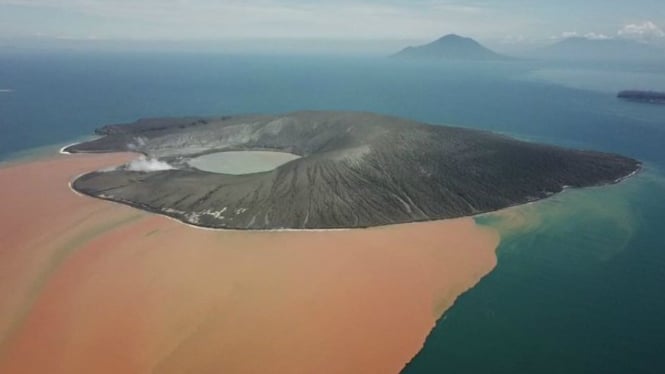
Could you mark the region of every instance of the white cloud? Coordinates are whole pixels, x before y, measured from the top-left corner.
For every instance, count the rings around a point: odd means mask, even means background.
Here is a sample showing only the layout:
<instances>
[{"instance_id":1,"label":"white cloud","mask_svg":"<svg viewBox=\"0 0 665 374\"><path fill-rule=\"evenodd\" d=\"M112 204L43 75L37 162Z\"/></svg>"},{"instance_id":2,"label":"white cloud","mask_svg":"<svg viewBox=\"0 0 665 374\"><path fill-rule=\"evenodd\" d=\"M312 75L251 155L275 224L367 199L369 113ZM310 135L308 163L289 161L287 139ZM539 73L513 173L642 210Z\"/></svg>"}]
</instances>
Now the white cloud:
<instances>
[{"instance_id":1,"label":"white cloud","mask_svg":"<svg viewBox=\"0 0 665 374\"><path fill-rule=\"evenodd\" d=\"M602 40L611 39L611 37L607 35L600 33L591 32L584 35L585 38L595 40Z\"/></svg>"},{"instance_id":2,"label":"white cloud","mask_svg":"<svg viewBox=\"0 0 665 374\"><path fill-rule=\"evenodd\" d=\"M565 39L575 37L581 37L594 40L602 40L611 39L612 37L602 33L590 32L583 34L579 33L575 31L567 31L563 32L558 36L551 37L550 39Z\"/></svg>"},{"instance_id":3,"label":"white cloud","mask_svg":"<svg viewBox=\"0 0 665 374\"><path fill-rule=\"evenodd\" d=\"M595 32L581 33L574 31L567 31L563 32L559 35L550 37L550 39L555 40L564 39L574 37L582 37L594 40L604 40L618 38L634 39L646 42L658 40L665 40L665 31L657 25L651 21L643 21L645 22L631 24L627 24L617 31L616 35Z\"/></svg>"},{"instance_id":4,"label":"white cloud","mask_svg":"<svg viewBox=\"0 0 665 374\"><path fill-rule=\"evenodd\" d=\"M653 22L651 21L645 21L640 23L628 24L622 27L617 33L618 36L626 38L645 40L649 40L656 39L665 38L665 31Z\"/></svg>"},{"instance_id":5,"label":"white cloud","mask_svg":"<svg viewBox=\"0 0 665 374\"><path fill-rule=\"evenodd\" d=\"M141 156L140 158L132 161L126 166L126 170L130 171L145 172L149 172L171 170L175 168L166 162L162 161L152 158L146 158L145 156Z\"/></svg>"}]
</instances>

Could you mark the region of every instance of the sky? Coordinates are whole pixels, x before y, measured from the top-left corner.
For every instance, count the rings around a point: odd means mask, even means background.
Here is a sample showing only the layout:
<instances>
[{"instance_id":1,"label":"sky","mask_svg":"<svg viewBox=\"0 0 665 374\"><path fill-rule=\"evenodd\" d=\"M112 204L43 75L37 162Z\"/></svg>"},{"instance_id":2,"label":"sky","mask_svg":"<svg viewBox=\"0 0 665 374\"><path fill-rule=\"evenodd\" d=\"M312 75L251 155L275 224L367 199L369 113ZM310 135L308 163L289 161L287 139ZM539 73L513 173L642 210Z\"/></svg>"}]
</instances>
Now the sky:
<instances>
[{"instance_id":1,"label":"sky","mask_svg":"<svg viewBox=\"0 0 665 374\"><path fill-rule=\"evenodd\" d=\"M323 0L315 1L291 0L0 0L0 37L5 44L39 40L68 41L198 42L213 41L260 46L272 41L307 41L311 44L318 40L336 41L332 45L360 46L379 41L378 45L384 45L433 40L445 34L455 33L473 37L493 45L526 45L550 41L569 36L585 36L593 38L629 38L665 46L665 6L662 0L484 0Z\"/></svg>"}]
</instances>

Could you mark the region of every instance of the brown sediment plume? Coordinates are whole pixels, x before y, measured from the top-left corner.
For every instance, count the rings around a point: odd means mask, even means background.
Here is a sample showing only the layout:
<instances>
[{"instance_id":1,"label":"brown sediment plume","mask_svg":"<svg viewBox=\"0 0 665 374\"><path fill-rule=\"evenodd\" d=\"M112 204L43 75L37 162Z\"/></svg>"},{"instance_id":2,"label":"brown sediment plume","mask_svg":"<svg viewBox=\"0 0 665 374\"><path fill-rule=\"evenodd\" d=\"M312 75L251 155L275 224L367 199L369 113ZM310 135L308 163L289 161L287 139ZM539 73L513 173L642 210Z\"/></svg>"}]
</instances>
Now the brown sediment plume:
<instances>
[{"instance_id":1,"label":"brown sediment plume","mask_svg":"<svg viewBox=\"0 0 665 374\"><path fill-rule=\"evenodd\" d=\"M312 232L246 232L201 230L124 206L73 194L67 183L79 173L127 161L131 154L63 156L0 169L0 223L0 373L101 373L186 372L207 373L397 373L417 353L436 320L451 306L456 297L477 283L497 263L494 251L500 239L494 230L477 226L471 218L344 231Z\"/></svg>"}]
</instances>

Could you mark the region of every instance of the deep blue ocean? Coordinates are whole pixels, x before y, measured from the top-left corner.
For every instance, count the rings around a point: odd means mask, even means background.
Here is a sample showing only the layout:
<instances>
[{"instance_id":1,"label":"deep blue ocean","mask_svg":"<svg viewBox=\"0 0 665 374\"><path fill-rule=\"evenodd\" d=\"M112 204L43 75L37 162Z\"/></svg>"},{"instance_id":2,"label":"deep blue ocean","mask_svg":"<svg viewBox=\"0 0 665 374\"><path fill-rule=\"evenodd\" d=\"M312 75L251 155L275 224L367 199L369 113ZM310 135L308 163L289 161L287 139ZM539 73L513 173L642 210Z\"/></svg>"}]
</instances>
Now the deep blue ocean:
<instances>
[{"instance_id":1,"label":"deep blue ocean","mask_svg":"<svg viewBox=\"0 0 665 374\"><path fill-rule=\"evenodd\" d=\"M644 172L619 185L567 192L546 201L517 208L513 217L492 214L476 218L479 223L496 227L502 234L498 267L471 291L463 295L432 332L423 349L403 372L413 373L665 373L665 176L665 106L625 102L615 98L618 89L642 88L665 91L665 65L582 64L576 65L530 61L494 63L407 63L379 57L233 56L204 54L34 53L0 53L0 160L7 160L38 147L62 143L85 136L103 124L129 122L141 117L262 113L278 113L305 109L373 111L438 124L451 124L500 132L528 140L621 153L645 162Z\"/></svg>"}]
</instances>

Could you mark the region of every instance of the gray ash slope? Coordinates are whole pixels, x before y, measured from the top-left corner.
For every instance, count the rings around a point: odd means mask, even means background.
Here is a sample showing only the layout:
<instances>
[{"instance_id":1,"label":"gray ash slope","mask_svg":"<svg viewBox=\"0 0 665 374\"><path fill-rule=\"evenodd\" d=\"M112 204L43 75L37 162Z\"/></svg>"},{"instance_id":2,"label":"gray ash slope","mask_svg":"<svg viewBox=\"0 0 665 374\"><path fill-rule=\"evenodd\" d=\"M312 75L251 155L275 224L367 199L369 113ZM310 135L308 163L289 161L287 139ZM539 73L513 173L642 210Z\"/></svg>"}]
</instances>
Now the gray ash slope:
<instances>
[{"instance_id":1,"label":"gray ash slope","mask_svg":"<svg viewBox=\"0 0 665 374\"><path fill-rule=\"evenodd\" d=\"M613 183L639 169L640 163L634 159L607 153L574 150L520 141L488 132L453 127L428 125L398 118L367 113L345 112L300 112L276 116L258 116L140 120L132 124L107 126L97 131L103 138L69 147L68 152L94 152L137 151L181 166L174 170L139 172L123 169L85 174L75 181L72 186L79 192L170 216L191 224L216 228L253 229L320 229L365 227L466 216L495 210L544 198L562 190L565 186L582 187ZM230 150L279 150L303 156L271 171L244 175L230 175L205 172L186 166L186 159L205 153Z\"/></svg>"}]
</instances>

